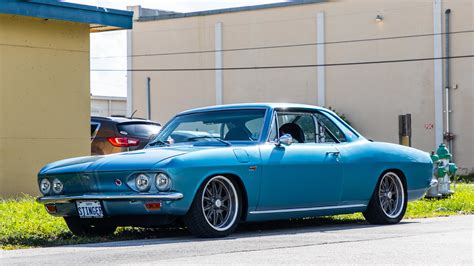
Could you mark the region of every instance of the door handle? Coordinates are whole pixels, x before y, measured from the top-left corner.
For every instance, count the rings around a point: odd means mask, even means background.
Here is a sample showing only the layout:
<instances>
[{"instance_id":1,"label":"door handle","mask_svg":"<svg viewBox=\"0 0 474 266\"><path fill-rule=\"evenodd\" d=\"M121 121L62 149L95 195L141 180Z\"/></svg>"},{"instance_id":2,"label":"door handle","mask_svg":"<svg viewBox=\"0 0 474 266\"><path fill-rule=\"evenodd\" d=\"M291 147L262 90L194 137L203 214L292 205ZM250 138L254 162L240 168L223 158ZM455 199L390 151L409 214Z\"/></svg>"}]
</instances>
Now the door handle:
<instances>
[{"instance_id":1,"label":"door handle","mask_svg":"<svg viewBox=\"0 0 474 266\"><path fill-rule=\"evenodd\" d=\"M339 156L340 152L338 151L329 151L325 153L327 154L325 155L328 155Z\"/></svg>"}]
</instances>

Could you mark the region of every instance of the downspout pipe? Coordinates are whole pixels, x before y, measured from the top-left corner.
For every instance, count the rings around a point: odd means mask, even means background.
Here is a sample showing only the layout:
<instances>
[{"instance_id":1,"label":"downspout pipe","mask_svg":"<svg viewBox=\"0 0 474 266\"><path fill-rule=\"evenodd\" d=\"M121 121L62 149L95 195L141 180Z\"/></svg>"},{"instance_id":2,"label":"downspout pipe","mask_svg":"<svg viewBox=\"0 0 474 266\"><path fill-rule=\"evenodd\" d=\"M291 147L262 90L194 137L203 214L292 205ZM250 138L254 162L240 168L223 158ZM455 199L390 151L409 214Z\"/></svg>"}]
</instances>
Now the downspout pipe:
<instances>
[{"instance_id":1,"label":"downspout pipe","mask_svg":"<svg viewBox=\"0 0 474 266\"><path fill-rule=\"evenodd\" d=\"M151 78L149 77L147 77L147 119L150 120L151 120Z\"/></svg>"},{"instance_id":2,"label":"downspout pipe","mask_svg":"<svg viewBox=\"0 0 474 266\"><path fill-rule=\"evenodd\" d=\"M454 135L451 131L451 109L450 98L451 94L450 73L450 58L449 60L450 54L450 16L451 10L447 9L445 12L445 71L445 129L444 138L447 143L448 148L451 153L453 153L453 143Z\"/></svg>"}]
</instances>

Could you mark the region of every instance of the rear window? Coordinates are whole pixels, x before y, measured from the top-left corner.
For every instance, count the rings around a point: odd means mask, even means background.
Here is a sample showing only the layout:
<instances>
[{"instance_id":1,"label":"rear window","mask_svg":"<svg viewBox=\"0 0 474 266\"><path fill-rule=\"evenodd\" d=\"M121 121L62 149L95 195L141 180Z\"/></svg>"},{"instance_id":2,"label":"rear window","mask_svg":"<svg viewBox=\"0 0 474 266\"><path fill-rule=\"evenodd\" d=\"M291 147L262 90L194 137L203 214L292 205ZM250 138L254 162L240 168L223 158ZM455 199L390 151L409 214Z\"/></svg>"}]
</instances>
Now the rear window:
<instances>
[{"instance_id":1,"label":"rear window","mask_svg":"<svg viewBox=\"0 0 474 266\"><path fill-rule=\"evenodd\" d=\"M124 135L128 135L137 137L148 138L153 135L158 133L162 127L154 124L138 123L130 123L128 124L118 124L117 127L120 134Z\"/></svg>"}]
</instances>

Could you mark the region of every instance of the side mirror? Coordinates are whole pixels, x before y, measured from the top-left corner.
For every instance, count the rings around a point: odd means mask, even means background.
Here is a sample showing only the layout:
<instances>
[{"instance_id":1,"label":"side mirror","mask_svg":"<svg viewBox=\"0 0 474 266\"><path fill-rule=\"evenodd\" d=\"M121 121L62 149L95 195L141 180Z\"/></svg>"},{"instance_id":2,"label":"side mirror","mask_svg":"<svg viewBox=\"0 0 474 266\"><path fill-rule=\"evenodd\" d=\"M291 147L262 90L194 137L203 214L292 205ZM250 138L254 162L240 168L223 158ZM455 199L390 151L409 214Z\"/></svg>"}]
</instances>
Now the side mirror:
<instances>
[{"instance_id":1,"label":"side mirror","mask_svg":"<svg viewBox=\"0 0 474 266\"><path fill-rule=\"evenodd\" d=\"M281 146L282 144L286 146L288 146L292 144L293 143L293 139L291 135L289 134L285 134L281 136L280 137L276 143L276 146Z\"/></svg>"}]
</instances>

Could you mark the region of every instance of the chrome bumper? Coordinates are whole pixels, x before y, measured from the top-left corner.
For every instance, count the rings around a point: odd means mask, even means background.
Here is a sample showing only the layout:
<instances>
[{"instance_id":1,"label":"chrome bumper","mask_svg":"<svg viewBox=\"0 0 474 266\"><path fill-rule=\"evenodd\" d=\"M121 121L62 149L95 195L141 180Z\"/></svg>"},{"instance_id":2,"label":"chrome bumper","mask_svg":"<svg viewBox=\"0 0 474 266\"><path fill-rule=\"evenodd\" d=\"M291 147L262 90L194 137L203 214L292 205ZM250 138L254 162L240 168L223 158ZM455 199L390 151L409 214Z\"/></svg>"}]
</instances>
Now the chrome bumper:
<instances>
[{"instance_id":1,"label":"chrome bumper","mask_svg":"<svg viewBox=\"0 0 474 266\"><path fill-rule=\"evenodd\" d=\"M66 203L78 200L111 200L109 201L118 200L132 201L137 200L152 200L175 201L183 198L183 194L175 192L168 192L170 193L150 194L119 194L115 195L97 194L86 194L74 196L64 196L66 195L50 196L40 197L36 199L36 201L43 204L54 203Z\"/></svg>"}]
</instances>

